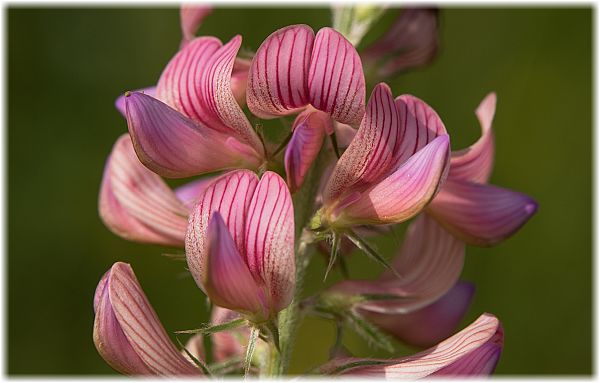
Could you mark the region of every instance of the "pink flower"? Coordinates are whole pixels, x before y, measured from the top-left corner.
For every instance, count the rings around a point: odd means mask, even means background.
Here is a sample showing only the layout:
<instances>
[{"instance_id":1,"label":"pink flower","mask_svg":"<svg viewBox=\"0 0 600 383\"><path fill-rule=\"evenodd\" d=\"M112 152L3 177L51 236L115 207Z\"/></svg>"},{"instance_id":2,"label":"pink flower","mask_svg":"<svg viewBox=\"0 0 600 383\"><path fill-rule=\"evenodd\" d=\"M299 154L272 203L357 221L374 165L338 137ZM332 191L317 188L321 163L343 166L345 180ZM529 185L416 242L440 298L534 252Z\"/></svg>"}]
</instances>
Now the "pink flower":
<instances>
[{"instance_id":1,"label":"pink flower","mask_svg":"<svg viewBox=\"0 0 600 383\"><path fill-rule=\"evenodd\" d=\"M374 89L368 104L365 116L356 135L337 163L323 193L323 207L320 214L322 223L326 227L343 229L348 226L364 224L382 224L402 222L419 213L435 195L446 176L449 165L449 138L442 122L434 110L422 101L410 95L403 95L394 100L388 86L380 83Z\"/></svg>"},{"instance_id":2,"label":"pink flower","mask_svg":"<svg viewBox=\"0 0 600 383\"><path fill-rule=\"evenodd\" d=\"M334 359L320 368L320 373L336 375L353 375L392 379L418 379L433 376L464 376L483 376L491 374L494 370L501 354L503 346L504 333L501 324L495 316L486 313L482 315L474 322L463 330L435 346L429 349L411 356L394 359L379 359L345 358Z\"/></svg>"},{"instance_id":3,"label":"pink flower","mask_svg":"<svg viewBox=\"0 0 600 383\"><path fill-rule=\"evenodd\" d=\"M443 227L462 240L470 244L482 246L493 245L511 236L537 211L537 203L530 197L521 193L487 184L492 171L494 152L494 143L492 125L496 104L496 94L491 92L481 103L475 112L481 125L482 135L478 141L468 148L452 153L449 176L443 187L434 200L427 206L427 213L437 220Z\"/></svg>"},{"instance_id":4,"label":"pink flower","mask_svg":"<svg viewBox=\"0 0 600 383\"><path fill-rule=\"evenodd\" d=\"M238 170L223 175L210 184L191 213L186 239L186 255L190 271L199 286L216 305L240 312L256 321L268 320L291 302L295 279L294 242L294 222L291 197L284 181L276 173L266 172L260 180L252 171Z\"/></svg>"},{"instance_id":5,"label":"pink flower","mask_svg":"<svg viewBox=\"0 0 600 383\"><path fill-rule=\"evenodd\" d=\"M94 301L95 318L93 336L97 350L110 366L123 374L132 375L182 376L201 375L201 371L184 357L172 343L140 286L129 264L118 262L113 265L100 281L96 290Z\"/></svg>"},{"instance_id":6,"label":"pink flower","mask_svg":"<svg viewBox=\"0 0 600 383\"><path fill-rule=\"evenodd\" d=\"M194 202L201 195L210 179L202 179L190 182L173 191L166 184L160 177L142 165L135 154L131 140L128 134L124 134L116 142L106 163L99 198L99 214L106 226L114 233L128 240L170 246L183 247L187 225L189 210Z\"/></svg>"},{"instance_id":7,"label":"pink flower","mask_svg":"<svg viewBox=\"0 0 600 383\"><path fill-rule=\"evenodd\" d=\"M211 5L190 3L183 3L180 8L180 21L182 33L182 46L186 43L194 39L196 33L205 18L212 13L212 9Z\"/></svg>"}]
</instances>

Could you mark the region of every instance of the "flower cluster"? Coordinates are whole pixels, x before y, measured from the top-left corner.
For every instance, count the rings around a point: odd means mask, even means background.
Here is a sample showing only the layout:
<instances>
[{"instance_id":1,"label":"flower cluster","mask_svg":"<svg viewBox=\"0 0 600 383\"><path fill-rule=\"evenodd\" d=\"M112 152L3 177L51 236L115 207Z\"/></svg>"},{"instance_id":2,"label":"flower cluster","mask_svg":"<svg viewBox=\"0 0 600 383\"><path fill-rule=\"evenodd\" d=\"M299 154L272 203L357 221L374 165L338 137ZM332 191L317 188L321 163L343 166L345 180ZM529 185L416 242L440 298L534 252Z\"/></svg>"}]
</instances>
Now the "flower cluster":
<instances>
[{"instance_id":1,"label":"flower cluster","mask_svg":"<svg viewBox=\"0 0 600 383\"><path fill-rule=\"evenodd\" d=\"M374 86L367 101L366 68L380 80L429 61L437 49L437 9L404 9L388 32L360 54L354 47L382 9L336 8L336 23L347 27L314 29L306 25L291 25L271 33L249 59L237 56L243 39L237 35L225 44L215 37L194 35L211 8L185 5L181 9L182 42L179 50L166 66L155 87L126 93L116 101L130 131L119 137L107 161L99 197L99 214L109 230L128 240L183 249L190 274L214 306L211 323L182 333L194 333L182 351L172 342L142 290L130 266L117 261L101 279L94 298L94 341L101 356L117 371L131 375L221 375L244 369L245 375L276 376L286 372L299 321L307 314L330 318L338 328L338 338L331 351L332 359L312 373L417 378L438 375L486 375L494 371L502 350L504 332L498 318L486 312L460 332L452 335L469 307L475 286L459 279L467 245L492 246L514 234L536 211L537 203L524 194L488 184L495 154L492 127L497 95L489 93L475 111L482 130L481 138L468 148L453 152L443 119L428 104L412 95L396 95L384 82ZM342 346L342 330L349 326L375 345L394 352L392 338L427 350L411 356L388 359L357 358ZM327 256L327 273L339 266L344 279L307 298L302 293L302 279L312 254L320 250ZM388 261L366 238L412 218L398 254ZM346 271L346 257L356 247L385 268L377 280L352 280ZM283 143L268 142L248 118L244 108L262 120L295 116ZM202 176L172 190L162 178L184 178ZM208 334L213 344L212 355L207 355L202 344Z\"/></svg>"}]
</instances>

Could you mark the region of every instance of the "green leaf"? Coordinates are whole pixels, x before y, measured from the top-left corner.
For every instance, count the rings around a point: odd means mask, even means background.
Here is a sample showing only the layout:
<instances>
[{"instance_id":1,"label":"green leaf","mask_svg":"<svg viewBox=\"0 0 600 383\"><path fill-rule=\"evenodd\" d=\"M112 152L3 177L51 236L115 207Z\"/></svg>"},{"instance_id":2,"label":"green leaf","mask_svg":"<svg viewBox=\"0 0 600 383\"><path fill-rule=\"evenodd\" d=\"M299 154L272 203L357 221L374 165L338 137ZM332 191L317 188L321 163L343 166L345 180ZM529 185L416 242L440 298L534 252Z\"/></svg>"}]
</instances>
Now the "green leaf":
<instances>
[{"instance_id":1,"label":"green leaf","mask_svg":"<svg viewBox=\"0 0 600 383\"><path fill-rule=\"evenodd\" d=\"M193 361L203 372L205 374L209 376L212 376L212 372L207 365L198 359L188 351L177 337L175 337L179 345L184 351L189 358L193 360Z\"/></svg>"},{"instance_id":2,"label":"green leaf","mask_svg":"<svg viewBox=\"0 0 600 383\"><path fill-rule=\"evenodd\" d=\"M388 263L388 261L384 258L365 241L356 234L351 230L349 230L344 233L348 239L349 239L370 258L391 271L399 278L403 277Z\"/></svg>"},{"instance_id":3,"label":"green leaf","mask_svg":"<svg viewBox=\"0 0 600 383\"><path fill-rule=\"evenodd\" d=\"M378 328L366 320L359 314L353 311L349 311L343 314L343 318L352 326L355 331L369 342L389 352L394 352L394 347L389 337L381 332Z\"/></svg>"},{"instance_id":4,"label":"green leaf","mask_svg":"<svg viewBox=\"0 0 600 383\"><path fill-rule=\"evenodd\" d=\"M226 323L215 325L206 325L197 329L185 330L177 331L174 333L181 334L192 334L201 333L206 335L218 332L234 329L241 326L247 324L246 320L242 318L239 318L232 321Z\"/></svg>"}]
</instances>

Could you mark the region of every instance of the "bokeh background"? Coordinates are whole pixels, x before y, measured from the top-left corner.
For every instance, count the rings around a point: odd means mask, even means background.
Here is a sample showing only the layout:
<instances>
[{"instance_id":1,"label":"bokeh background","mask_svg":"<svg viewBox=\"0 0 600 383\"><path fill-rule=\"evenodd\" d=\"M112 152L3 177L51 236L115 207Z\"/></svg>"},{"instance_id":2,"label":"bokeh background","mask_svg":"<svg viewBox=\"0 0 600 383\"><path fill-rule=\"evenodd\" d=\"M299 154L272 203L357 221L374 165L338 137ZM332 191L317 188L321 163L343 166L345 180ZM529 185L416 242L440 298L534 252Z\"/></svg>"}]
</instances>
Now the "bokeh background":
<instances>
[{"instance_id":1,"label":"bokeh background","mask_svg":"<svg viewBox=\"0 0 600 383\"><path fill-rule=\"evenodd\" d=\"M9 374L114 374L98 355L92 342L92 298L97 282L114 261L130 262L167 330L192 329L206 320L204 297L184 270L185 264L162 257L163 248L129 243L108 232L97 216L97 196L105 159L117 137L126 131L126 123L113 107L113 100L124 91L154 84L181 41L177 8L148 9L68 8L43 9L10 7L5 10L8 22L8 259L8 316L6 353ZM451 134L454 148L468 146L480 133L473 110L489 90L498 92L498 108L494 126L497 142L496 166L491 182L530 194L541 204L538 213L518 234L495 248L468 248L463 278L477 284L475 300L461 327L475 319L483 311L493 312L502 320L507 335L504 353L496 372L500 374L592 374L592 10L588 8L532 9L452 8L441 10L441 51L436 61L428 67L399 76L390 83L395 94L413 93L436 108ZM244 47L255 50L267 35L286 24L305 23L317 28L331 24L329 9L219 8L204 23L199 33L227 40L237 33L244 35ZM300 373L325 361L334 336L333 325L312 318L303 325L291 371ZM353 276L376 276L380 269L358 253L350 261ZM383 355L350 332L343 342L358 355ZM319 289L325 265L317 257L310 268L309 290ZM388 257L392 255L395 242L386 237L378 244ZM388 15L377 27L382 29L390 19ZM400 346L399 354L413 352Z\"/></svg>"}]
</instances>

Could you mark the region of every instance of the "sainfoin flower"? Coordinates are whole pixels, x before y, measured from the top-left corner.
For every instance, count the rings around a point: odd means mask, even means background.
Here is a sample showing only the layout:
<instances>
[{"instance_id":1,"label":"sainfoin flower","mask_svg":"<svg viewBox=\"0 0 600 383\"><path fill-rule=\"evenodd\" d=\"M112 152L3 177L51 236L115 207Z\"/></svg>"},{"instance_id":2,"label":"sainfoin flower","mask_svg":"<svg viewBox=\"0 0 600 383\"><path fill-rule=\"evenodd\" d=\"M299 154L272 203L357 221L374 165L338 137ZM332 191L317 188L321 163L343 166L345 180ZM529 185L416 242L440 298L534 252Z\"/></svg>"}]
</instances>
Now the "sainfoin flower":
<instances>
[{"instance_id":1,"label":"sainfoin flower","mask_svg":"<svg viewBox=\"0 0 600 383\"><path fill-rule=\"evenodd\" d=\"M190 271L199 286L215 304L243 313L257 321L269 319L291 302L295 278L294 247L294 223L291 197L283 179L274 172L266 172L260 180L252 171L236 170L225 174L209 185L191 213L186 239L186 257Z\"/></svg>"}]
</instances>

